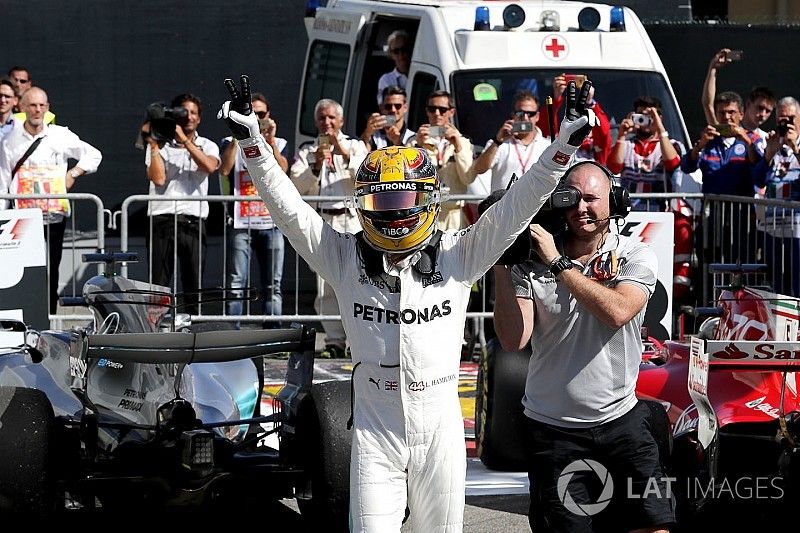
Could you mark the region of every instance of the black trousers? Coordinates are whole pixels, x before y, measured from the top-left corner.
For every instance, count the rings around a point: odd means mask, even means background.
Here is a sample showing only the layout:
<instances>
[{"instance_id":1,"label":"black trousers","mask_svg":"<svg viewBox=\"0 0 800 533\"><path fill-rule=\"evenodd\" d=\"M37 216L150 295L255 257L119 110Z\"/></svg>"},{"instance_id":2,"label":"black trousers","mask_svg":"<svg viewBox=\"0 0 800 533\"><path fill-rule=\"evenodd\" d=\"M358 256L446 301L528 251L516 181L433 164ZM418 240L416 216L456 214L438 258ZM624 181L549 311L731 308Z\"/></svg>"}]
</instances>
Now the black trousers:
<instances>
[{"instance_id":1,"label":"black trousers","mask_svg":"<svg viewBox=\"0 0 800 533\"><path fill-rule=\"evenodd\" d=\"M197 217L185 215L154 215L152 219L152 240L151 244L152 282L160 285L171 286L176 253L180 272L182 292L195 291L202 287L202 272L205 260L206 254L206 239L204 221ZM178 311L194 314L199 313L199 293L185 295Z\"/></svg>"},{"instance_id":2,"label":"black trousers","mask_svg":"<svg viewBox=\"0 0 800 533\"><path fill-rule=\"evenodd\" d=\"M644 402L638 402L636 406L623 416L595 427L578 429L558 427L526 418L526 433L529 455L529 474L531 499L529 521L532 530L562 533L625 532L639 528L670 525L675 522L674 503L661 463L658 447L652 434L650 409Z\"/></svg>"},{"instance_id":3,"label":"black trousers","mask_svg":"<svg viewBox=\"0 0 800 533\"><path fill-rule=\"evenodd\" d=\"M46 224L44 227L44 233L48 251L48 288L49 314L56 314L57 310L59 277L59 267L63 254L63 242L67 219L65 217L61 222Z\"/></svg>"}]
</instances>

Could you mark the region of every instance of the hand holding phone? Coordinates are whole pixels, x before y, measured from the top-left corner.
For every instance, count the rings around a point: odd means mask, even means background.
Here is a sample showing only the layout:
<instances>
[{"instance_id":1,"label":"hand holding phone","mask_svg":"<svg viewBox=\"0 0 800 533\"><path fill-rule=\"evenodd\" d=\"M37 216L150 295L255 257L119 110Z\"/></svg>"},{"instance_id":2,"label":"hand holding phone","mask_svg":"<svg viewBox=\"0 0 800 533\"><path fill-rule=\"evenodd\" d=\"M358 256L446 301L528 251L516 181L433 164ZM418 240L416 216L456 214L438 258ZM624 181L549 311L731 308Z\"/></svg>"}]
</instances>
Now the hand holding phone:
<instances>
[{"instance_id":1,"label":"hand holding phone","mask_svg":"<svg viewBox=\"0 0 800 533\"><path fill-rule=\"evenodd\" d=\"M738 61L742 60L743 56L743 50L730 50L726 55L726 59L733 62L734 61Z\"/></svg>"},{"instance_id":2,"label":"hand holding phone","mask_svg":"<svg viewBox=\"0 0 800 533\"><path fill-rule=\"evenodd\" d=\"M384 127L386 128L394 126L397 122L397 117L394 115L385 115L383 116L384 120Z\"/></svg>"},{"instance_id":3,"label":"hand holding phone","mask_svg":"<svg viewBox=\"0 0 800 533\"><path fill-rule=\"evenodd\" d=\"M713 126L716 131L723 137L735 137L735 132L732 125L727 123L725 124L714 124Z\"/></svg>"},{"instance_id":4,"label":"hand holding phone","mask_svg":"<svg viewBox=\"0 0 800 533\"><path fill-rule=\"evenodd\" d=\"M569 84L569 81L575 81L576 89L580 89L585 81L587 80L587 76L583 74L568 74L564 73L563 76L565 78L565 82Z\"/></svg>"},{"instance_id":5,"label":"hand holding phone","mask_svg":"<svg viewBox=\"0 0 800 533\"><path fill-rule=\"evenodd\" d=\"M516 133L523 132L525 133L533 131L533 123L528 121L514 121L512 124L512 132Z\"/></svg>"},{"instance_id":6,"label":"hand holding phone","mask_svg":"<svg viewBox=\"0 0 800 533\"><path fill-rule=\"evenodd\" d=\"M436 137L440 138L444 137L446 130L445 126L429 126L428 131L428 135L431 137Z\"/></svg>"}]
</instances>

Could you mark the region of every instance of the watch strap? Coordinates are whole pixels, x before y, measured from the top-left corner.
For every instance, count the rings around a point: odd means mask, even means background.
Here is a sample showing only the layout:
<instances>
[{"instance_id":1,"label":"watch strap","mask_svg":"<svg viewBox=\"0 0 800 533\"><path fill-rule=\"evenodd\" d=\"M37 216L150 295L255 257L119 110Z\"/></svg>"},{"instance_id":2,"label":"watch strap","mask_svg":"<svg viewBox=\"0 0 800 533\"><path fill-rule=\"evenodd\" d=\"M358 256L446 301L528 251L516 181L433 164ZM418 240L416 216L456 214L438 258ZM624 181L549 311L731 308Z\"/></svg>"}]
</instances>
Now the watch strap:
<instances>
[{"instance_id":1,"label":"watch strap","mask_svg":"<svg viewBox=\"0 0 800 533\"><path fill-rule=\"evenodd\" d=\"M549 266L549 271L556 277L565 270L572 269L574 265L571 260L567 257L562 255L558 257L551 262Z\"/></svg>"}]
</instances>

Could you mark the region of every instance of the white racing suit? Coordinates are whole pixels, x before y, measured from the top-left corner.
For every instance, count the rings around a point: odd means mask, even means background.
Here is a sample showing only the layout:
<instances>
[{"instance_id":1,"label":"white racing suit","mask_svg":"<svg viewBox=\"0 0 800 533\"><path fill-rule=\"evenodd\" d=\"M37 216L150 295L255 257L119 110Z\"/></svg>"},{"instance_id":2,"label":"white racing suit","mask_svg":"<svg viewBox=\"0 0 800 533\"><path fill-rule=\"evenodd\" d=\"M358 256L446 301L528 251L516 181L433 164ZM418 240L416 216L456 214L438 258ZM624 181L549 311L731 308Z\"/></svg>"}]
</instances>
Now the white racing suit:
<instances>
[{"instance_id":1,"label":"white racing suit","mask_svg":"<svg viewBox=\"0 0 800 533\"><path fill-rule=\"evenodd\" d=\"M458 384L462 337L471 287L528 226L529 221L552 192L576 148L557 140L519 181L471 227L441 235L434 272L424 278L411 266L420 255L419 251L392 274L367 277L355 235L335 232L300 196L295 187L278 166L261 136L240 141L248 170L275 222L301 257L335 289L353 359L354 427L350 477L350 512L353 531L400 531L407 505L410 512L408 530L430 532L461 532L463 521L466 457Z\"/></svg>"}]
</instances>

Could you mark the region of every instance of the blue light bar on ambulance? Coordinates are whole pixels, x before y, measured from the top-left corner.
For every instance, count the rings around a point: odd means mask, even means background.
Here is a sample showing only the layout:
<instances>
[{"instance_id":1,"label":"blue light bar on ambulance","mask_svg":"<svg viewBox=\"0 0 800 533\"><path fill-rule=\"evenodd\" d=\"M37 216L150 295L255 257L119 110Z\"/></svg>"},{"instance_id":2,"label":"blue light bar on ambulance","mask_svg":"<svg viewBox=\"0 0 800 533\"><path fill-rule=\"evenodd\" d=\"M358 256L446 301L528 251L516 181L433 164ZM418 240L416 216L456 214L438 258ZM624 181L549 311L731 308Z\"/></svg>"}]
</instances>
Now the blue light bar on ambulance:
<instances>
[{"instance_id":1,"label":"blue light bar on ambulance","mask_svg":"<svg viewBox=\"0 0 800 533\"><path fill-rule=\"evenodd\" d=\"M610 31L625 31L624 9L620 6L616 6L611 8L610 15Z\"/></svg>"},{"instance_id":2,"label":"blue light bar on ambulance","mask_svg":"<svg viewBox=\"0 0 800 533\"><path fill-rule=\"evenodd\" d=\"M478 31L486 31L491 29L490 26L489 9L485 6L476 7L475 14L475 19L474 26L473 30Z\"/></svg>"},{"instance_id":3,"label":"blue light bar on ambulance","mask_svg":"<svg viewBox=\"0 0 800 533\"><path fill-rule=\"evenodd\" d=\"M305 17L315 17L317 9L321 7L327 7L327 0L307 0L306 6Z\"/></svg>"}]
</instances>

